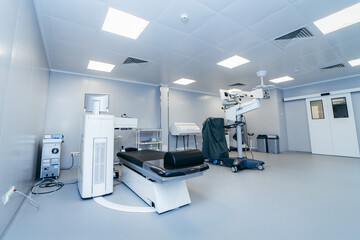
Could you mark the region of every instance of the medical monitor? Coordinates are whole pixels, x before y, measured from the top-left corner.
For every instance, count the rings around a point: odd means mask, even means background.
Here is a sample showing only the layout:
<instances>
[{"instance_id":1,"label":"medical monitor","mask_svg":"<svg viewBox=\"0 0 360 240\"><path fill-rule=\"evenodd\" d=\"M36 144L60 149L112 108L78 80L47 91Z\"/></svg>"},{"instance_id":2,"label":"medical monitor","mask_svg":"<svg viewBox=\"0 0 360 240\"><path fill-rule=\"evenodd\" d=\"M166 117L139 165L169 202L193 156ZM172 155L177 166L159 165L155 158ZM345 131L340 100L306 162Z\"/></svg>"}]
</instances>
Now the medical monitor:
<instances>
[{"instance_id":1,"label":"medical monitor","mask_svg":"<svg viewBox=\"0 0 360 240\"><path fill-rule=\"evenodd\" d=\"M87 112L91 112L94 114L98 114L102 112L109 112L109 94L93 94L87 93L85 94L84 105L84 111Z\"/></svg>"}]
</instances>

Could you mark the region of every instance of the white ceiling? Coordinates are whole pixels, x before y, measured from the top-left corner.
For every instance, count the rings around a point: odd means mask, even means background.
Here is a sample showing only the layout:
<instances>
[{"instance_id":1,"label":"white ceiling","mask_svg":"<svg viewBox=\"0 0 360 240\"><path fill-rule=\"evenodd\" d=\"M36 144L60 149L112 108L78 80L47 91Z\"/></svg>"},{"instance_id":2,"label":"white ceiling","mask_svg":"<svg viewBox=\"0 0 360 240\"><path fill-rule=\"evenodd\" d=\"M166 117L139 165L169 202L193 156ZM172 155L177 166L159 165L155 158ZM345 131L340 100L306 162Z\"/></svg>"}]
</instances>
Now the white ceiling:
<instances>
[{"instance_id":1,"label":"white ceiling","mask_svg":"<svg viewBox=\"0 0 360 240\"><path fill-rule=\"evenodd\" d=\"M163 84L179 88L212 93L217 93L219 88L228 88L229 84L240 82L247 84L242 89L251 89L260 83L255 72L264 69L269 72L265 79L265 84L270 79L289 75L296 80L275 85L280 88L284 88L360 74L360 67L351 67L346 61L360 57L360 22L340 30L324 35L313 25L314 21L359 2L352 0L331 1L327 0L274 0L270 1L258 0L126 0L34 0L51 70L63 71L109 78L154 84ZM101 30L105 18L109 7L115 8L150 21L150 23L138 39L134 40L107 32ZM285 49L272 42L274 39L302 27L306 27L314 34L313 38L292 41ZM215 64L236 54L252 61L231 70ZM86 69L90 59L117 65L111 73L100 72ZM171 82L183 77L193 79L198 82L185 86L176 85ZM144 64L122 64L128 56L150 61ZM345 68L325 71L318 68L343 63ZM185 24L180 19L181 14L188 14L189 20Z\"/></svg>"}]
</instances>

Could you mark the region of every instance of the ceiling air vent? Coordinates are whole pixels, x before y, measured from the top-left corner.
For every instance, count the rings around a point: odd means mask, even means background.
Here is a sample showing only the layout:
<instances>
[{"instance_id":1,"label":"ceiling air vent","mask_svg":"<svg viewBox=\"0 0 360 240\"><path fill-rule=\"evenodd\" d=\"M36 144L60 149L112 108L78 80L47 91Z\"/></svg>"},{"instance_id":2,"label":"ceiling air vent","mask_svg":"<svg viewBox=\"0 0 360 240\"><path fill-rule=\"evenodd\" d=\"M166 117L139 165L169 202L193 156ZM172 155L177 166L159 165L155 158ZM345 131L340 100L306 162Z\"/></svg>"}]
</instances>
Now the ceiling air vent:
<instances>
[{"instance_id":1,"label":"ceiling air vent","mask_svg":"<svg viewBox=\"0 0 360 240\"><path fill-rule=\"evenodd\" d=\"M281 47L285 48L294 40L295 40L314 37L313 36L313 35L308 29L304 27L294 31L282 36L275 39L274 42L280 46Z\"/></svg>"},{"instance_id":2,"label":"ceiling air vent","mask_svg":"<svg viewBox=\"0 0 360 240\"><path fill-rule=\"evenodd\" d=\"M339 64L337 64L325 67L320 68L320 70L328 70L332 69L345 68L345 65L341 63Z\"/></svg>"},{"instance_id":3,"label":"ceiling air vent","mask_svg":"<svg viewBox=\"0 0 360 240\"><path fill-rule=\"evenodd\" d=\"M134 64L147 63L148 61L135 58L131 57L128 57L124 62L123 64Z\"/></svg>"},{"instance_id":4,"label":"ceiling air vent","mask_svg":"<svg viewBox=\"0 0 360 240\"><path fill-rule=\"evenodd\" d=\"M244 86L246 84L240 83L235 83L233 84L228 85L230 86Z\"/></svg>"}]
</instances>

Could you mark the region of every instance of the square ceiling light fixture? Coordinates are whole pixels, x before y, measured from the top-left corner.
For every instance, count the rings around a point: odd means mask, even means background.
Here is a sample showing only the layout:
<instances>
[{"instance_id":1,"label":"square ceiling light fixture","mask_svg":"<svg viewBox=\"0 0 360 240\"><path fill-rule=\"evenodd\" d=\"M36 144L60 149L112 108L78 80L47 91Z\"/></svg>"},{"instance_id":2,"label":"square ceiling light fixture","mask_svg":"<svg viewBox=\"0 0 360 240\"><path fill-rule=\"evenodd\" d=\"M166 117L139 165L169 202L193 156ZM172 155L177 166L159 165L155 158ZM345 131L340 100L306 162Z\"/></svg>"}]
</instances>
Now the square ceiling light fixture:
<instances>
[{"instance_id":1,"label":"square ceiling light fixture","mask_svg":"<svg viewBox=\"0 0 360 240\"><path fill-rule=\"evenodd\" d=\"M323 34L326 34L354 24L360 21L360 3L358 3L354 5L337 12L330 15L326 17L316 21L314 23L319 29Z\"/></svg>"},{"instance_id":2,"label":"square ceiling light fixture","mask_svg":"<svg viewBox=\"0 0 360 240\"><path fill-rule=\"evenodd\" d=\"M147 26L150 22L143 19L127 13L113 8L109 8L108 12L103 25L102 30L106 31L123 36L133 39L137 39L139 36Z\"/></svg>"},{"instance_id":3,"label":"square ceiling light fixture","mask_svg":"<svg viewBox=\"0 0 360 240\"><path fill-rule=\"evenodd\" d=\"M237 55L235 55L231 57L222 61L218 62L217 65L223 66L231 69L244 64L250 62L250 60L244 58Z\"/></svg>"},{"instance_id":4,"label":"square ceiling light fixture","mask_svg":"<svg viewBox=\"0 0 360 240\"><path fill-rule=\"evenodd\" d=\"M240 92L243 90L239 89L229 89L228 92L231 93L235 93Z\"/></svg>"},{"instance_id":5,"label":"square ceiling light fixture","mask_svg":"<svg viewBox=\"0 0 360 240\"><path fill-rule=\"evenodd\" d=\"M182 79L179 79L173 82L173 83L182 85L186 85L196 82L195 80L184 78L180 78Z\"/></svg>"},{"instance_id":6,"label":"square ceiling light fixture","mask_svg":"<svg viewBox=\"0 0 360 240\"><path fill-rule=\"evenodd\" d=\"M294 80L294 78L288 76L284 76L284 77L277 78L269 80L271 82L276 83L280 83L288 81Z\"/></svg>"},{"instance_id":7,"label":"square ceiling light fixture","mask_svg":"<svg viewBox=\"0 0 360 240\"><path fill-rule=\"evenodd\" d=\"M93 70L107 72L111 72L115 66L116 65L101 62L90 60L87 68Z\"/></svg>"},{"instance_id":8,"label":"square ceiling light fixture","mask_svg":"<svg viewBox=\"0 0 360 240\"><path fill-rule=\"evenodd\" d=\"M353 67L358 66L360 65L360 58L359 59L355 59L347 62Z\"/></svg>"}]
</instances>

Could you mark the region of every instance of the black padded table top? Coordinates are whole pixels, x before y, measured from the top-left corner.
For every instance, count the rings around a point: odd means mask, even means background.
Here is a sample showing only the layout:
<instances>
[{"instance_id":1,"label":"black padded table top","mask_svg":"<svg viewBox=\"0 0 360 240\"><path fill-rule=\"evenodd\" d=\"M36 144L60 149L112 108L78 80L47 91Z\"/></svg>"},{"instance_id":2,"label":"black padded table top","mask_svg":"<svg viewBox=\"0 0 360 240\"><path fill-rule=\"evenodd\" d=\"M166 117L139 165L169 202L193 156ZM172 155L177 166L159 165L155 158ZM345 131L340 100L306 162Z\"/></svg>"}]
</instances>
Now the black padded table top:
<instances>
[{"instance_id":1,"label":"black padded table top","mask_svg":"<svg viewBox=\"0 0 360 240\"><path fill-rule=\"evenodd\" d=\"M208 169L210 167L204 163L190 166L186 167L177 168L170 166L164 165L164 160L165 152L150 150L141 150L143 151L120 152L116 154L119 158L131 163L141 168L150 170L158 175L162 177L170 177L183 176L185 175L203 171ZM122 162L126 165L130 167L126 162Z\"/></svg>"},{"instance_id":2,"label":"black padded table top","mask_svg":"<svg viewBox=\"0 0 360 240\"><path fill-rule=\"evenodd\" d=\"M143 167L143 163L147 161L159 160L163 160L164 158L165 152L150 150L144 150L140 151L122 152L117 153L117 156L126 160L140 167Z\"/></svg>"}]
</instances>

